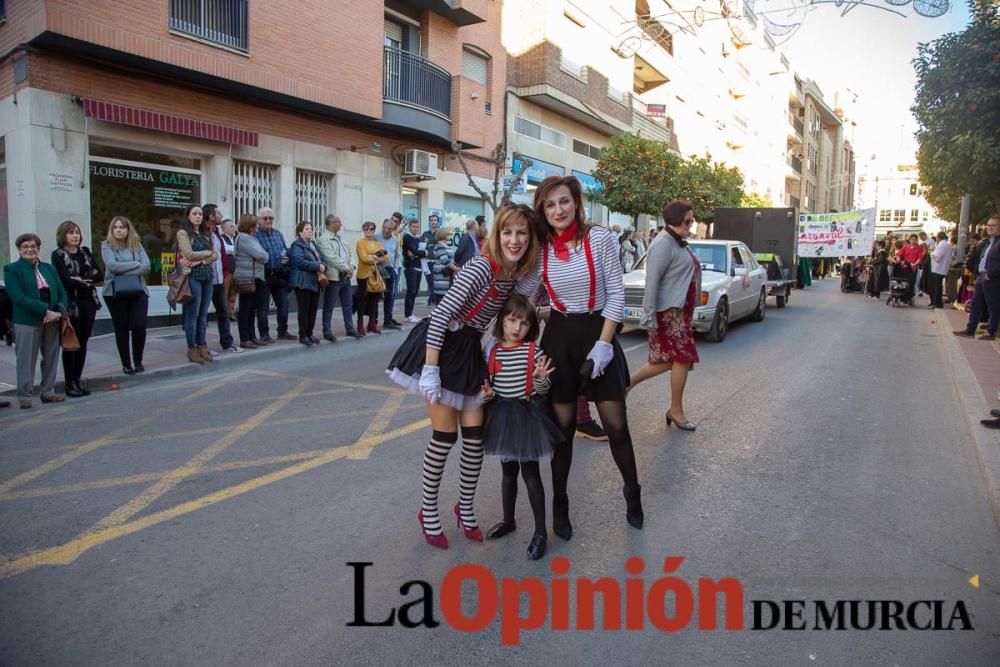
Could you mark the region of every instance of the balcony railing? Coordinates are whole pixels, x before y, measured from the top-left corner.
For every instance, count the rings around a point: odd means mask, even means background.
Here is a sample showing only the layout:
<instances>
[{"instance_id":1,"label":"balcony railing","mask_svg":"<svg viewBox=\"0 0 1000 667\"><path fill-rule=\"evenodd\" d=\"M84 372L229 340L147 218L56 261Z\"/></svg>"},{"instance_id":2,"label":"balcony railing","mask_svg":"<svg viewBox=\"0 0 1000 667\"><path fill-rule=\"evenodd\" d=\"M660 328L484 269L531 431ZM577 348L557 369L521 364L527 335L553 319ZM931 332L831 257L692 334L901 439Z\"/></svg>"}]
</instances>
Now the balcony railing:
<instances>
[{"instance_id":1,"label":"balcony railing","mask_svg":"<svg viewBox=\"0 0 1000 667\"><path fill-rule=\"evenodd\" d=\"M795 130L797 135L801 136L803 135L804 127L803 121L794 114L790 112L788 114L788 120L790 124Z\"/></svg>"},{"instance_id":2,"label":"balcony railing","mask_svg":"<svg viewBox=\"0 0 1000 667\"><path fill-rule=\"evenodd\" d=\"M248 0L170 0L169 9L169 21L170 29L228 47L244 51L248 51Z\"/></svg>"},{"instance_id":3,"label":"balcony railing","mask_svg":"<svg viewBox=\"0 0 1000 667\"><path fill-rule=\"evenodd\" d=\"M403 103L423 108L448 118L450 114L451 90L451 74L444 69L415 54L396 48L386 46L384 50L384 63L383 96L385 100Z\"/></svg>"},{"instance_id":4,"label":"balcony railing","mask_svg":"<svg viewBox=\"0 0 1000 667\"><path fill-rule=\"evenodd\" d=\"M801 174L802 168L802 160L798 158L792 157L788 157L786 160L787 164L792 167L795 172Z\"/></svg>"}]
</instances>

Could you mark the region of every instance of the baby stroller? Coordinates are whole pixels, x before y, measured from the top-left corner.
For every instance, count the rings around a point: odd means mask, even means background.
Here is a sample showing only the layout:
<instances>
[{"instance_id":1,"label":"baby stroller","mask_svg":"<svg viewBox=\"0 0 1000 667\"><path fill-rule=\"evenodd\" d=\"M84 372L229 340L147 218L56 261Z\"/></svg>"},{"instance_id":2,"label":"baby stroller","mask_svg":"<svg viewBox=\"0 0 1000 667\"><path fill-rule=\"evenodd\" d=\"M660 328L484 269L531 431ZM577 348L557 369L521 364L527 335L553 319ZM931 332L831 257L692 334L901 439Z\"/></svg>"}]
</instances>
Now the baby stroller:
<instances>
[{"instance_id":1,"label":"baby stroller","mask_svg":"<svg viewBox=\"0 0 1000 667\"><path fill-rule=\"evenodd\" d=\"M914 305L913 283L914 277L914 272L912 267L900 264L895 267L890 280L890 293L886 303L890 306L894 307L905 304L910 306Z\"/></svg>"}]
</instances>

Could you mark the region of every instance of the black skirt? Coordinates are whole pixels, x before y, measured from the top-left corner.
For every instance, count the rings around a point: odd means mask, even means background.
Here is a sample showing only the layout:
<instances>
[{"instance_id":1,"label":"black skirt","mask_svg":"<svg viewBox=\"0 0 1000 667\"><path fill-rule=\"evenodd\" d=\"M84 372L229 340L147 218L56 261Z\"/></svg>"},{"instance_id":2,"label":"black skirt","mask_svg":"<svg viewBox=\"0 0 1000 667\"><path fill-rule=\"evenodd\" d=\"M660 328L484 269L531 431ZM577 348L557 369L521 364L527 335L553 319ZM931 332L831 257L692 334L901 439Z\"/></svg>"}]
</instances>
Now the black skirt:
<instances>
[{"instance_id":1,"label":"black skirt","mask_svg":"<svg viewBox=\"0 0 1000 667\"><path fill-rule=\"evenodd\" d=\"M581 393L590 401L624 401L629 379L629 371L624 353L619 343L617 335L612 340L614 355L603 375L594 379L581 379L580 369L594 345L600 337L604 324L604 318L600 313L578 314L564 314L552 309L541 340L541 346L546 356L552 360L555 370L550 378L552 383L549 396L554 403L573 403Z\"/></svg>"},{"instance_id":2,"label":"black skirt","mask_svg":"<svg viewBox=\"0 0 1000 667\"><path fill-rule=\"evenodd\" d=\"M464 326L458 330L446 332L439 358L439 366L442 389L441 402L458 410L468 409L481 405L480 392L487 375L487 366L481 345L482 333L472 327ZM418 384L425 362L427 334L430 322L429 318L425 318L414 327L392 358L386 372L393 381L414 393L419 393Z\"/></svg>"},{"instance_id":3,"label":"black skirt","mask_svg":"<svg viewBox=\"0 0 1000 667\"><path fill-rule=\"evenodd\" d=\"M498 457L503 461L543 461L551 459L555 445L562 440L563 435L556 423L548 402L537 396L529 399L496 398L486 404L486 419L483 445L487 456Z\"/></svg>"}]
</instances>

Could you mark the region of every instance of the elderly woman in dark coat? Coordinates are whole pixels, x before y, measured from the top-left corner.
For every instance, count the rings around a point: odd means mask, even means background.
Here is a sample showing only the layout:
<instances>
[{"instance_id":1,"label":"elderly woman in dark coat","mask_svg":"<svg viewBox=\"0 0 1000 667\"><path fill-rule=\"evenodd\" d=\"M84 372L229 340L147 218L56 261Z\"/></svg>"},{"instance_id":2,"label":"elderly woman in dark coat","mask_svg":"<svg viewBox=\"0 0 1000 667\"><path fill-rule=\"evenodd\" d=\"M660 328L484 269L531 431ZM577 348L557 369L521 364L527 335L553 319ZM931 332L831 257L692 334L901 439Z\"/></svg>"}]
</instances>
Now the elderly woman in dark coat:
<instances>
[{"instance_id":1,"label":"elderly woman in dark coat","mask_svg":"<svg viewBox=\"0 0 1000 667\"><path fill-rule=\"evenodd\" d=\"M256 292L264 288L265 267L270 257L256 236L258 220L256 215L247 213L242 215L238 227L238 231L234 239L235 255L234 283L238 286L245 286L239 294L238 327L242 347L246 349L255 349L266 344L255 337L254 320L256 312L255 306ZM254 291L246 291L252 282Z\"/></svg>"},{"instance_id":2,"label":"elderly woman in dark coat","mask_svg":"<svg viewBox=\"0 0 1000 667\"><path fill-rule=\"evenodd\" d=\"M307 346L319 344L319 340L312 336L315 325L319 300L318 273L325 273L326 267L322 262L319 250L313 240L313 226L311 222L303 221L296 226L297 238L290 246L288 253L290 269L290 284L295 290L298 308L299 342Z\"/></svg>"},{"instance_id":3,"label":"elderly woman in dark coat","mask_svg":"<svg viewBox=\"0 0 1000 667\"><path fill-rule=\"evenodd\" d=\"M694 221L693 206L690 202L675 200L663 207L662 215L666 223L667 234L651 245L647 257L642 326L648 329L649 351L648 362L630 378L630 387L667 371L671 371L671 396L665 417L667 426L673 423L682 430L695 431L695 424L687 420L683 407L683 394L689 369L699 360L691 327L693 312L700 294L700 268L697 258L688 247L687 236Z\"/></svg>"}]
</instances>

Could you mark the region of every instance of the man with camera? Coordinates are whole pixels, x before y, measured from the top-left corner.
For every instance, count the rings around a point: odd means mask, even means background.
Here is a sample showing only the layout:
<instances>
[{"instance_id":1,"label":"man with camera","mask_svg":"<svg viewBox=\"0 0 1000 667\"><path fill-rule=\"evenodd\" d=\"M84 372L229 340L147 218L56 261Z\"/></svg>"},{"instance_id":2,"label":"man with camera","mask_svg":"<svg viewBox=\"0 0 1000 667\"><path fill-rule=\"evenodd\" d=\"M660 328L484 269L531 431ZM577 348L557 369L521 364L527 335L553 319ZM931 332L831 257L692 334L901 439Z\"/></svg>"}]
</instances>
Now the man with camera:
<instances>
[{"instance_id":1,"label":"man with camera","mask_svg":"<svg viewBox=\"0 0 1000 667\"><path fill-rule=\"evenodd\" d=\"M265 277L264 284L256 290L257 324L260 336L259 342L266 344L273 342L269 334L268 312L272 297L277 313L277 339L297 340L296 336L288 332L288 314L289 310L288 287L290 272L288 264L287 245L280 231L274 227L274 211L268 207L262 207L257 212L259 224L256 236L263 247L268 253L269 258L265 268Z\"/></svg>"}]
</instances>

